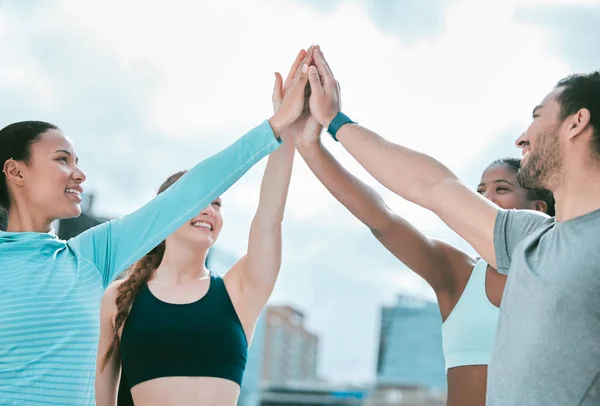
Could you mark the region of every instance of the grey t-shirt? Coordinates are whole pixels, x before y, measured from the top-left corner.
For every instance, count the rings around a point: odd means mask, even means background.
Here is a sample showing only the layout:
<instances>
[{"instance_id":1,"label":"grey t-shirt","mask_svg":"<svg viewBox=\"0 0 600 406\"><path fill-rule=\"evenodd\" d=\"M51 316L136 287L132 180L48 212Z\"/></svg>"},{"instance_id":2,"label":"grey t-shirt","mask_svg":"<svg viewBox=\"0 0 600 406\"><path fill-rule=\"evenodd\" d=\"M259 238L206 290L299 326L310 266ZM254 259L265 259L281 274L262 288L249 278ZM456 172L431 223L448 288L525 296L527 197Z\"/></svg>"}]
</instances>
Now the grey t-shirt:
<instances>
[{"instance_id":1,"label":"grey t-shirt","mask_svg":"<svg viewBox=\"0 0 600 406\"><path fill-rule=\"evenodd\" d=\"M496 220L494 238L498 270L509 275L502 300L494 348L488 371L487 406L551 406L600 405L600 210L563 222L555 222L553 218L533 211L500 210Z\"/></svg>"}]
</instances>

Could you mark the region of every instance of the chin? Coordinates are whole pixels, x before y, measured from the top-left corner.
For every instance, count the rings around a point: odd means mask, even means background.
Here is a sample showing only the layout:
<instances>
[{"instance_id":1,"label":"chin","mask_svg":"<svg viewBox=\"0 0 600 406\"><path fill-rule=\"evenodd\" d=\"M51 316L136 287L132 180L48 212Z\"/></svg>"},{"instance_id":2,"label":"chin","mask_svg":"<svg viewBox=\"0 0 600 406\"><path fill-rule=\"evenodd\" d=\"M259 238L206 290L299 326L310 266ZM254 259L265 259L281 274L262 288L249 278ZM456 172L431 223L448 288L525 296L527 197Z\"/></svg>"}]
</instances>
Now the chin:
<instances>
[{"instance_id":1,"label":"chin","mask_svg":"<svg viewBox=\"0 0 600 406\"><path fill-rule=\"evenodd\" d=\"M196 248L210 248L214 243L213 238L206 235L197 235L193 236L187 236L179 241L189 246L192 246Z\"/></svg>"},{"instance_id":2,"label":"chin","mask_svg":"<svg viewBox=\"0 0 600 406\"><path fill-rule=\"evenodd\" d=\"M70 208L62 213L58 218L65 219L74 218L78 217L82 214L82 210L80 206L78 205Z\"/></svg>"}]
</instances>

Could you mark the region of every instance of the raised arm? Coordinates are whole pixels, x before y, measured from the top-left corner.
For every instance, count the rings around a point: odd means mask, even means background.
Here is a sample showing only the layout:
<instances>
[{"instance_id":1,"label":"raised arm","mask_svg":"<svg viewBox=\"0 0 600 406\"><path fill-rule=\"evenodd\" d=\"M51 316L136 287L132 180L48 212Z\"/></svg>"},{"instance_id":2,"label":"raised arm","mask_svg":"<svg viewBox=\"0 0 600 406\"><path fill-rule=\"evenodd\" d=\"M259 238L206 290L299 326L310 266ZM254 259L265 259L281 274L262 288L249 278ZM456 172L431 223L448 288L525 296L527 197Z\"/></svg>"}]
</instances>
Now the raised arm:
<instances>
[{"instance_id":1,"label":"raised arm","mask_svg":"<svg viewBox=\"0 0 600 406\"><path fill-rule=\"evenodd\" d=\"M335 198L341 203L356 217L369 228L374 235L388 250L408 267L426 280L437 292L451 289L454 281L454 270L471 269L463 266L456 266L458 261L467 262L471 260L468 255L444 242L428 238L405 220L390 210L377 192L346 170L321 143L319 138L320 124L318 130L308 134L308 125L301 137L296 138L297 149L311 170Z\"/></svg>"},{"instance_id":2,"label":"raised arm","mask_svg":"<svg viewBox=\"0 0 600 406\"><path fill-rule=\"evenodd\" d=\"M300 83L290 89L282 103L281 107L273 117L252 130L223 151L201 162L190 170L170 188L133 213L118 220L108 222L88 230L69 242L69 246L100 269L105 287L129 266L152 249L185 222L229 188L257 162L279 147L281 135L302 112L305 104L304 86Z\"/></svg>"},{"instance_id":3,"label":"raised arm","mask_svg":"<svg viewBox=\"0 0 600 406\"><path fill-rule=\"evenodd\" d=\"M251 330L255 321L272 293L281 265L282 237L282 224L292 170L295 149L291 136L304 126L307 115L303 114L290 128L284 136L283 146L269 157L261 185L258 207L250 228L247 256L235 266L225 277L229 289L234 291L233 300L238 301L236 308L247 331ZM281 76L277 73L273 99L274 109L278 112L284 94L290 91L295 82L307 84L307 64L311 62L312 48L306 53L299 53L283 86ZM305 66L304 72L300 65Z\"/></svg>"},{"instance_id":4,"label":"raised arm","mask_svg":"<svg viewBox=\"0 0 600 406\"><path fill-rule=\"evenodd\" d=\"M402 197L434 212L450 227L468 242L489 263L495 266L496 262L493 243L494 227L499 208L468 188L446 167L438 161L429 156L389 142L374 132L355 124L345 124L336 132L336 137L354 158L374 177L385 186ZM340 111L339 94L339 86L319 49L314 52L315 66L311 66L309 73L311 88L310 108L312 113L320 123L332 130L332 121Z\"/></svg>"}]
</instances>

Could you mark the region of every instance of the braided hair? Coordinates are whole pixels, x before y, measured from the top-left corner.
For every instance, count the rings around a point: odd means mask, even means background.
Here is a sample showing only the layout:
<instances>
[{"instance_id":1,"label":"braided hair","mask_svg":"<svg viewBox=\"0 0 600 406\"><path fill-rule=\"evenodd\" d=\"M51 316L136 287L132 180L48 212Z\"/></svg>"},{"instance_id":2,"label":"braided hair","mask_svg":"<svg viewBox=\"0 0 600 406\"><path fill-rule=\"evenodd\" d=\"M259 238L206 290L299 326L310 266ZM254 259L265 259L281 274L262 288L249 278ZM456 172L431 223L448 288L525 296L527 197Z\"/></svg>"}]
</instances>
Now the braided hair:
<instances>
[{"instance_id":1,"label":"braided hair","mask_svg":"<svg viewBox=\"0 0 600 406\"><path fill-rule=\"evenodd\" d=\"M118 286L116 302L117 310L115 317L113 332L113 341L103 357L101 371L105 368L119 345L119 331L124 324L126 320L136 296L144 285L152 278L163 258L166 245L164 240L160 244L130 267L123 282ZM186 171L181 171L172 175L163 183L159 189L158 194L163 192L185 174Z\"/></svg>"}]
</instances>

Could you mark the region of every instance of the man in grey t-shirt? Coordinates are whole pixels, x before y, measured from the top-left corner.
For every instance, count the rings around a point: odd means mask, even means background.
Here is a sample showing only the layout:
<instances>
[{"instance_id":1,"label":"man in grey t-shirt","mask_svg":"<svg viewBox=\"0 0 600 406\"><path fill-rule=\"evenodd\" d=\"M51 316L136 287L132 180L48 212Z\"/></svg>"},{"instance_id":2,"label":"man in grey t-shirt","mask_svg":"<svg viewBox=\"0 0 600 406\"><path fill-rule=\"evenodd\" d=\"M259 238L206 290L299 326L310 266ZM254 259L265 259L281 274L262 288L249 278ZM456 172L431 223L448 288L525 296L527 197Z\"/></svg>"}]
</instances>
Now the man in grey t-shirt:
<instances>
[{"instance_id":1,"label":"man in grey t-shirt","mask_svg":"<svg viewBox=\"0 0 600 406\"><path fill-rule=\"evenodd\" d=\"M494 237L498 271L510 273L503 296L494 350L488 371L488 405L600 405L600 209L560 223L532 211L503 211L499 211L495 226Z\"/></svg>"},{"instance_id":2,"label":"man in grey t-shirt","mask_svg":"<svg viewBox=\"0 0 600 406\"><path fill-rule=\"evenodd\" d=\"M547 406L600 405L600 72L572 76L561 80L533 111L533 120L527 131L516 141L524 154L518 180L523 187L552 190L556 200L556 220L530 212L504 211L469 189L447 168L431 157L390 142L373 132L354 123L340 112L339 87L322 55L319 51L309 73L311 88L310 112L371 175L395 193L434 212L455 231L469 242L488 263L509 275L503 296L494 352L488 370L487 406Z\"/></svg>"}]
</instances>

